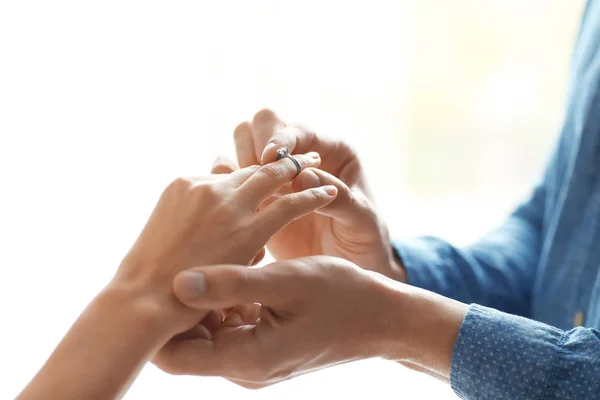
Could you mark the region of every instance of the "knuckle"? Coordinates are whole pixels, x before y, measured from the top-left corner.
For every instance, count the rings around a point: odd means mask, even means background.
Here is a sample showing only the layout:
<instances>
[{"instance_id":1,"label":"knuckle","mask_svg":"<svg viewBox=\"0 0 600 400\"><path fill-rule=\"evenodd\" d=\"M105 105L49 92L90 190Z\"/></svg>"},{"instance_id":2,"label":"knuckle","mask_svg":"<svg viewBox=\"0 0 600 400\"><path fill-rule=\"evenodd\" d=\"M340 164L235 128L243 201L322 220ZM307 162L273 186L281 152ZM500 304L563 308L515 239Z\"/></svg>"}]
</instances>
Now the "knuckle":
<instances>
[{"instance_id":1,"label":"knuckle","mask_svg":"<svg viewBox=\"0 0 600 400\"><path fill-rule=\"evenodd\" d=\"M172 359L172 357L165 355L165 351L163 350L156 355L152 361L154 365L166 373L172 375L183 375L186 373L181 366Z\"/></svg>"},{"instance_id":2,"label":"knuckle","mask_svg":"<svg viewBox=\"0 0 600 400\"><path fill-rule=\"evenodd\" d=\"M168 185L167 189L169 189L177 191L188 189L191 187L192 183L190 180L184 177L177 177Z\"/></svg>"},{"instance_id":3,"label":"knuckle","mask_svg":"<svg viewBox=\"0 0 600 400\"><path fill-rule=\"evenodd\" d=\"M315 275L312 270L313 265L305 261L300 261L289 265L286 269L286 274L290 276L298 279L304 282L313 280Z\"/></svg>"},{"instance_id":4,"label":"knuckle","mask_svg":"<svg viewBox=\"0 0 600 400\"><path fill-rule=\"evenodd\" d=\"M273 163L262 166L259 170L259 173L269 178L273 179L285 174L285 168L279 163Z\"/></svg>"},{"instance_id":5,"label":"knuckle","mask_svg":"<svg viewBox=\"0 0 600 400\"><path fill-rule=\"evenodd\" d=\"M245 172L250 176L258 172L264 166L258 165L251 165L253 166L246 167L243 172ZM241 169L240 171L242 171Z\"/></svg>"},{"instance_id":6,"label":"knuckle","mask_svg":"<svg viewBox=\"0 0 600 400\"><path fill-rule=\"evenodd\" d=\"M226 157L222 156L218 156L215 160L212 165L212 173L222 174L225 173L230 173L234 171L235 170L233 161Z\"/></svg>"},{"instance_id":7,"label":"knuckle","mask_svg":"<svg viewBox=\"0 0 600 400\"><path fill-rule=\"evenodd\" d=\"M229 178L233 184L238 185L242 184L245 181L250 177L257 173L262 167L261 165L253 165L243 168L239 169L235 171L230 174Z\"/></svg>"},{"instance_id":8,"label":"knuckle","mask_svg":"<svg viewBox=\"0 0 600 400\"><path fill-rule=\"evenodd\" d=\"M342 260L340 261L331 263L331 267L325 272L332 278L337 277L338 279L343 278L349 279L355 277L357 271L363 271L359 267L352 263L346 260Z\"/></svg>"},{"instance_id":9,"label":"knuckle","mask_svg":"<svg viewBox=\"0 0 600 400\"><path fill-rule=\"evenodd\" d=\"M293 265L293 269L288 270L295 276L298 281L303 282L304 286L309 286L315 289L326 285L333 280L338 280L341 276L345 276L352 264L342 259L326 256L313 256L297 260Z\"/></svg>"},{"instance_id":10,"label":"knuckle","mask_svg":"<svg viewBox=\"0 0 600 400\"><path fill-rule=\"evenodd\" d=\"M295 287L299 287L311 282L318 276L319 268L315 268L319 260L314 257L302 258L283 261L279 261L277 267L277 274L286 280L292 281L298 283Z\"/></svg>"},{"instance_id":11,"label":"knuckle","mask_svg":"<svg viewBox=\"0 0 600 400\"><path fill-rule=\"evenodd\" d=\"M192 190L195 196L204 201L211 201L220 198L220 194L218 189L214 183L210 182L211 183L205 183L195 186Z\"/></svg>"}]
</instances>

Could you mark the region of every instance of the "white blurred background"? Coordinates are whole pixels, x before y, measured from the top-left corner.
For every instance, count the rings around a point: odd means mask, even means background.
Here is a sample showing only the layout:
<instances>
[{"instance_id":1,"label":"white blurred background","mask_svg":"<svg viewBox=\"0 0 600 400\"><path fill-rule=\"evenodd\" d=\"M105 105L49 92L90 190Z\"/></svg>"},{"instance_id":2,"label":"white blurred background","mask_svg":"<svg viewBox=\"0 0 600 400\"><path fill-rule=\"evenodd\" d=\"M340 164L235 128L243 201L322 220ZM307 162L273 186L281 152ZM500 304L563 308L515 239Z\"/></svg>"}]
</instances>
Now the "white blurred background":
<instances>
[{"instance_id":1,"label":"white blurred background","mask_svg":"<svg viewBox=\"0 0 600 400\"><path fill-rule=\"evenodd\" d=\"M498 223L532 186L560 126L570 55L584 1L519 0L309 1L296 2L272 1L8 1L0 2L0 351L0 398L13 398L39 368L85 305L108 281L144 223L164 186L177 175L206 174L216 154L233 155L232 129L263 106L272 108L288 121L306 122L323 134L342 137L356 147L362 157L380 209L396 237L429 234L440 235L458 244L467 243ZM247 391L218 378L171 377L148 365L125 398L129 399L188 398L302 399L311 398L455 398L447 386L388 362L373 360L341 366L258 391Z\"/></svg>"}]
</instances>

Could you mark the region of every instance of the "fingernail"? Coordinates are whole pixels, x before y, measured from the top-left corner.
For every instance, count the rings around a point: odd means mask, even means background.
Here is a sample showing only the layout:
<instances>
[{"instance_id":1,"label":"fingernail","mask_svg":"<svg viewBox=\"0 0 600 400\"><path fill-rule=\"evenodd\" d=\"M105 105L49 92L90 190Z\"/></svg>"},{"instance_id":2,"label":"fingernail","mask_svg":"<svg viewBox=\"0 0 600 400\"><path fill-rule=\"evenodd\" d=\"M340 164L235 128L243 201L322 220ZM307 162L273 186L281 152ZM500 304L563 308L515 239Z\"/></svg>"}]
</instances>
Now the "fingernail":
<instances>
[{"instance_id":1,"label":"fingernail","mask_svg":"<svg viewBox=\"0 0 600 400\"><path fill-rule=\"evenodd\" d=\"M321 181L319 177L314 172L310 170L307 170L302 173L301 184L302 188L305 189L313 188L321 186Z\"/></svg>"},{"instance_id":2,"label":"fingernail","mask_svg":"<svg viewBox=\"0 0 600 400\"><path fill-rule=\"evenodd\" d=\"M276 146L276 143L272 142L268 144L267 145L264 150L261 157L261 161L263 161L267 153Z\"/></svg>"},{"instance_id":3,"label":"fingernail","mask_svg":"<svg viewBox=\"0 0 600 400\"><path fill-rule=\"evenodd\" d=\"M204 274L200 272L196 271L186 271L181 273L180 294L185 297L189 299L194 299L202 296L205 292L206 287L205 282Z\"/></svg>"},{"instance_id":4,"label":"fingernail","mask_svg":"<svg viewBox=\"0 0 600 400\"><path fill-rule=\"evenodd\" d=\"M336 187L332 185L328 185L326 186L320 187L316 189L315 190L322 193L323 194L328 197L332 197L336 196L338 192L337 187Z\"/></svg>"}]
</instances>

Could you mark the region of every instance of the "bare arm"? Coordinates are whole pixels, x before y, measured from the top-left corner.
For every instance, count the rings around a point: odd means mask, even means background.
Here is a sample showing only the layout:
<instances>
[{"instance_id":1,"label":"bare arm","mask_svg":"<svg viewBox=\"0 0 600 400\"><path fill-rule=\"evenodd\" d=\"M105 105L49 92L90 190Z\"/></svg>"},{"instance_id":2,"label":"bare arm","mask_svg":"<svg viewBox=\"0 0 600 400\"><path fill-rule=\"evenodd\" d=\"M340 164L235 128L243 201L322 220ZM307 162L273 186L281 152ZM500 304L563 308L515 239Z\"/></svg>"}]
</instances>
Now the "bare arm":
<instances>
[{"instance_id":1,"label":"bare arm","mask_svg":"<svg viewBox=\"0 0 600 400\"><path fill-rule=\"evenodd\" d=\"M171 281L178 272L193 266L206 266L217 263L230 262L243 265L251 263L273 234L295 219L324 206L334 200L337 192L334 187L317 188L282 196L259 211L257 206L297 175L296 167L286 159L263 167L249 167L228 175L215 175L199 178L177 179L166 188L142 232L110 283L86 308L40 371L20 395L18 399L109 399L121 397L133 381L144 364L166 343L175 335L196 327L209 312L190 309L179 302L172 293ZM296 157L303 167L318 165L318 158L305 156Z\"/></svg>"},{"instance_id":2,"label":"bare arm","mask_svg":"<svg viewBox=\"0 0 600 400\"><path fill-rule=\"evenodd\" d=\"M132 289L110 284L92 301L68 332L62 341L30 384L17 399L38 399L42 398L79 399L87 398L100 399L119 398L124 394L145 363L163 343L175 334L165 318L169 312L168 307L143 296Z\"/></svg>"}]
</instances>

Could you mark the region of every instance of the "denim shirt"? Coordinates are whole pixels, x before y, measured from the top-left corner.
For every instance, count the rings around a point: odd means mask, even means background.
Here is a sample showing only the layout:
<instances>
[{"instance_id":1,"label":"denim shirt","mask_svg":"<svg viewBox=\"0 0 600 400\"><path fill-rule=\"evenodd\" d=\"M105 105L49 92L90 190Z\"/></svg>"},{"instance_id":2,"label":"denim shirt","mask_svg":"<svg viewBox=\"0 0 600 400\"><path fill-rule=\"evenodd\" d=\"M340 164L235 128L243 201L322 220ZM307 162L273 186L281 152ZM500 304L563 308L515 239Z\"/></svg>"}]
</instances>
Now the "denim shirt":
<instances>
[{"instance_id":1,"label":"denim shirt","mask_svg":"<svg viewBox=\"0 0 600 400\"><path fill-rule=\"evenodd\" d=\"M600 79L600 1L590 0L586 6L575 50L562 130L543 176L528 200L518 207L500 227L469 247L457 248L438 238L427 237L393 243L395 249L405 265L410 283L471 305L462 324L453 353L450 378L452 387L459 397L467 399L600 399Z\"/></svg>"}]
</instances>

